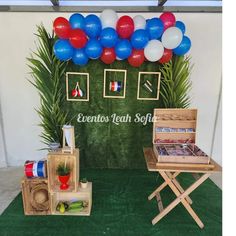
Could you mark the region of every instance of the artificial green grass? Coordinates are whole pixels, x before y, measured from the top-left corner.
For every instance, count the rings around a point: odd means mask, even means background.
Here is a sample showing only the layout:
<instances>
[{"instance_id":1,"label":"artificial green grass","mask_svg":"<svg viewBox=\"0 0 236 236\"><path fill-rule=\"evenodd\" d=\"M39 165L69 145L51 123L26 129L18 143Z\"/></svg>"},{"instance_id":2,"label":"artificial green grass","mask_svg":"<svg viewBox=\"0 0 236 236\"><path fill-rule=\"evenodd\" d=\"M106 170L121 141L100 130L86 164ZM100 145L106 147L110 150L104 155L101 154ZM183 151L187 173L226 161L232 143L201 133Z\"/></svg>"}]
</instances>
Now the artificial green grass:
<instances>
[{"instance_id":1,"label":"artificial green grass","mask_svg":"<svg viewBox=\"0 0 236 236\"><path fill-rule=\"evenodd\" d=\"M24 216L23 211L22 198L20 193L0 217L0 235L3 236L25 236L30 235L61 236L70 235L83 236L104 235L121 236L126 235L145 236L154 235L169 236L198 235L215 236L222 235L222 192L210 179L205 182L189 196L193 199L193 208L199 216L205 225L204 229L200 229L182 205L180 204L175 208L156 225L152 226L151 221L158 212L156 200L148 201L147 197L163 180L158 174L144 170L90 169L83 169L81 172L81 177L86 177L93 182L93 200L92 213L90 217L62 216ZM167 187L160 193L165 206L171 202L175 197L171 190ZM183 174L179 179L185 188L195 180L188 174Z\"/></svg>"}]
</instances>

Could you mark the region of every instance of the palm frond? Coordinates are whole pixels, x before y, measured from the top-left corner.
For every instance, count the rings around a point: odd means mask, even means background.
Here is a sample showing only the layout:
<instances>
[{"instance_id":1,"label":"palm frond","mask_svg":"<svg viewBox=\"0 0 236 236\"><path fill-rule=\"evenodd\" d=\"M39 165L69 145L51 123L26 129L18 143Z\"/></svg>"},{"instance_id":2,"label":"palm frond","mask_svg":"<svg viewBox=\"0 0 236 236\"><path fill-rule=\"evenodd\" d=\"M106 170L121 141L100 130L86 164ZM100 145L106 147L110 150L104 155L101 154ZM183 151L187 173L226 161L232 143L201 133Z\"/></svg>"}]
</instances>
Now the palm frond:
<instances>
[{"instance_id":1,"label":"palm frond","mask_svg":"<svg viewBox=\"0 0 236 236\"><path fill-rule=\"evenodd\" d=\"M160 93L165 107L168 108L185 108L189 107L190 103L190 98L188 94L191 89L192 84L189 77L191 72L192 67L190 64L190 58L188 57L178 56L174 56L170 62L163 65L163 66L160 70L162 74L161 84L161 88Z\"/></svg>"},{"instance_id":2,"label":"palm frond","mask_svg":"<svg viewBox=\"0 0 236 236\"><path fill-rule=\"evenodd\" d=\"M29 63L28 65L31 70L31 74L33 78L33 81L29 81L38 91L40 98L40 108L36 109L36 111L40 117L41 121L39 125L43 130L40 136L42 139L42 143L48 145L52 142L57 142L61 143L62 139L62 125L69 122L68 118L68 114L62 109L62 105L65 98L60 85L60 81L63 77L66 69L67 63L65 62L60 62L55 56L53 52L53 46L55 42L56 38L53 33L51 36L46 30L43 25L39 25L37 29L37 34L35 34L38 38L38 43L37 50L27 59Z\"/></svg>"}]
</instances>

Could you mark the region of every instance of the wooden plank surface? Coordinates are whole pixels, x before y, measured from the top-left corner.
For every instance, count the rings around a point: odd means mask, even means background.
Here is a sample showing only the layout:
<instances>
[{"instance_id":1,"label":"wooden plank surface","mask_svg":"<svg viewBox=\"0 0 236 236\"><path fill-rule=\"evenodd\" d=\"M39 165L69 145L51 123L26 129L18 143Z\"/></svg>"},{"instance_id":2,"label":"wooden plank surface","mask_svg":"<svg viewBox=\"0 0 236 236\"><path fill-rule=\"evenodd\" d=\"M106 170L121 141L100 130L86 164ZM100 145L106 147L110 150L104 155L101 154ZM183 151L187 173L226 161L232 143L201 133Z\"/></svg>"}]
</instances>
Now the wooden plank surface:
<instances>
[{"instance_id":1,"label":"wooden plank surface","mask_svg":"<svg viewBox=\"0 0 236 236\"><path fill-rule=\"evenodd\" d=\"M187 163L175 163L174 165L177 167L188 167L193 168L191 167L196 168L194 167L200 168L204 168L213 169L215 167L213 163L212 165L211 161L209 164L203 164L199 163L201 164ZM166 167L173 166L173 163L168 162L170 163L157 162L156 165L158 167Z\"/></svg>"},{"instance_id":2,"label":"wooden plank surface","mask_svg":"<svg viewBox=\"0 0 236 236\"><path fill-rule=\"evenodd\" d=\"M158 204L158 208L160 212L162 212L164 208L163 209L163 205L159 191L156 195L156 199Z\"/></svg>"},{"instance_id":3,"label":"wooden plank surface","mask_svg":"<svg viewBox=\"0 0 236 236\"><path fill-rule=\"evenodd\" d=\"M156 158L155 158L153 150L151 147L146 147L148 148L143 148L144 155L148 171L152 171L157 172L161 171L176 172L176 171L181 172L200 173L213 173L220 172L222 171L222 167L215 162L215 161L211 159L210 162L211 165L214 165L214 168L210 169L209 168L197 167L189 167L177 165L177 167L174 162L173 165L171 165L167 167L160 166L156 166L157 162Z\"/></svg>"}]
</instances>

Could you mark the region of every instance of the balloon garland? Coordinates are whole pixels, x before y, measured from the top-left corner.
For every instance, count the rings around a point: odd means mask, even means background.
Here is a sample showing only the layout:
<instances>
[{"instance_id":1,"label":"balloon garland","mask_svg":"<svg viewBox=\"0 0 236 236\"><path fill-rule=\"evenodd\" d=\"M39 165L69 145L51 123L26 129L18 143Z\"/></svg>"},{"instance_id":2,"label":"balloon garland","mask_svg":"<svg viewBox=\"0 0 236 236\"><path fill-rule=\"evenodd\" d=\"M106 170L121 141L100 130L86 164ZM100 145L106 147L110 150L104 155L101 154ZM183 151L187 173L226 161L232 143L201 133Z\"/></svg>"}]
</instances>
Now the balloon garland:
<instances>
[{"instance_id":1,"label":"balloon garland","mask_svg":"<svg viewBox=\"0 0 236 236\"><path fill-rule=\"evenodd\" d=\"M123 60L127 59L130 65L134 67L140 67L145 60L152 62L158 62L162 64L169 62L173 54L181 56L187 53L191 47L191 40L185 34L186 29L185 24L181 21L177 21L173 13L169 12L162 13L159 18L155 17L147 20L141 15L136 15L133 19L129 16L125 15L119 18L116 12L111 9L106 9L101 13L100 17L92 14L85 17L78 13L73 14L68 20L63 17L59 17L54 20L53 27L55 33L59 38L55 43L53 48L55 56L62 61L72 60L74 64L82 66L86 65L90 59L100 59L106 64L110 64L117 60Z\"/></svg>"}]
</instances>

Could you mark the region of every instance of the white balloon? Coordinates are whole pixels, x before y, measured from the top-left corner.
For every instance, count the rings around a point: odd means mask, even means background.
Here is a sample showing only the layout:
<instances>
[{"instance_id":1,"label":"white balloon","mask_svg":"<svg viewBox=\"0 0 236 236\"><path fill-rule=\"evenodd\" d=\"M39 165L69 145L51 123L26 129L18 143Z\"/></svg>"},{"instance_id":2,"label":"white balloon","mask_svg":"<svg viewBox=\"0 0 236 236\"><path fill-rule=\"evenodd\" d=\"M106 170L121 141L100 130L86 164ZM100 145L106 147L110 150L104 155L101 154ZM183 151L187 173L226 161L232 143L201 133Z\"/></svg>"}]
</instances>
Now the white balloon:
<instances>
[{"instance_id":1,"label":"white balloon","mask_svg":"<svg viewBox=\"0 0 236 236\"><path fill-rule=\"evenodd\" d=\"M168 49L173 49L179 46L182 40L183 36L182 32L179 28L175 27L171 27L167 29L163 32L162 39L161 38L164 47Z\"/></svg>"},{"instance_id":2,"label":"white balloon","mask_svg":"<svg viewBox=\"0 0 236 236\"><path fill-rule=\"evenodd\" d=\"M117 14L114 10L110 9L106 9L101 13L100 18L102 24L102 28L105 28L110 27L115 29L116 28L116 24L118 19L118 15Z\"/></svg>"},{"instance_id":3,"label":"white balloon","mask_svg":"<svg viewBox=\"0 0 236 236\"><path fill-rule=\"evenodd\" d=\"M134 23L134 28L135 26L134 30L141 29L145 29L146 27L146 21L144 17L140 15L136 15L133 19Z\"/></svg>"},{"instance_id":4,"label":"white balloon","mask_svg":"<svg viewBox=\"0 0 236 236\"><path fill-rule=\"evenodd\" d=\"M162 44L159 40L157 40L153 39L155 40L150 40L147 45L144 49L144 54L147 60L153 62L157 61L162 57L164 52L164 48Z\"/></svg>"}]
</instances>

